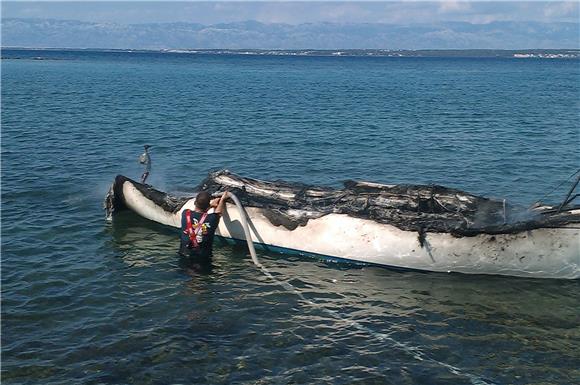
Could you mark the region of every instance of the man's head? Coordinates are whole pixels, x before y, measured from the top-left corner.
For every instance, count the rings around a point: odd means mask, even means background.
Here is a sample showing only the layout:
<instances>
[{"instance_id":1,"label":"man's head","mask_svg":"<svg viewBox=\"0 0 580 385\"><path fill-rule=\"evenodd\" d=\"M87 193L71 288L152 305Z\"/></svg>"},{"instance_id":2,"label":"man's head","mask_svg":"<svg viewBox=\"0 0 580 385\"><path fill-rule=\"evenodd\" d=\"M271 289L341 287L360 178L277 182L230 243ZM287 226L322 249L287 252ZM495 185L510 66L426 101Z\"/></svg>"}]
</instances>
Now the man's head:
<instances>
[{"instance_id":1,"label":"man's head","mask_svg":"<svg viewBox=\"0 0 580 385\"><path fill-rule=\"evenodd\" d=\"M147 150L150 148L151 148L151 146L146 144L145 146L144 144L144 149Z\"/></svg>"},{"instance_id":2,"label":"man's head","mask_svg":"<svg viewBox=\"0 0 580 385\"><path fill-rule=\"evenodd\" d=\"M196 197L195 204L197 208L203 211L207 210L209 208L210 204L211 197L209 193L205 191L201 191L203 192L198 193Z\"/></svg>"}]
</instances>

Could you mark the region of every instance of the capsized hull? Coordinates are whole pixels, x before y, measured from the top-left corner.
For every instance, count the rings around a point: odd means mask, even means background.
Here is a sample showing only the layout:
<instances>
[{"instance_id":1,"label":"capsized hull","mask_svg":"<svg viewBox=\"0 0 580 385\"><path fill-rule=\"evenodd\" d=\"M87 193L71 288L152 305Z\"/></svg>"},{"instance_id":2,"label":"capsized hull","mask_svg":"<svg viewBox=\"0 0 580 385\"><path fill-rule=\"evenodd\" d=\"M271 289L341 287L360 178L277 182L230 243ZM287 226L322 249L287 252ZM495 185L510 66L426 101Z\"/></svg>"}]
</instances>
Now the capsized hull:
<instances>
[{"instance_id":1,"label":"capsized hull","mask_svg":"<svg viewBox=\"0 0 580 385\"><path fill-rule=\"evenodd\" d=\"M492 274L527 277L580 279L580 226L575 222L552 227L539 227L518 231L479 233L475 235L463 236L444 232L416 231L405 230L390 224L340 213L331 213L318 217L312 217L297 226L284 226L274 221L268 210L260 207L246 207L252 238L255 243L279 251L400 268L442 272L455 272L471 274ZM183 210L193 209L195 200L191 198L177 199L123 177L118 177L108 198L110 206L128 208L143 217L162 224L178 228ZM216 234L227 239L245 240L239 212L233 204L228 204Z\"/></svg>"}]
</instances>

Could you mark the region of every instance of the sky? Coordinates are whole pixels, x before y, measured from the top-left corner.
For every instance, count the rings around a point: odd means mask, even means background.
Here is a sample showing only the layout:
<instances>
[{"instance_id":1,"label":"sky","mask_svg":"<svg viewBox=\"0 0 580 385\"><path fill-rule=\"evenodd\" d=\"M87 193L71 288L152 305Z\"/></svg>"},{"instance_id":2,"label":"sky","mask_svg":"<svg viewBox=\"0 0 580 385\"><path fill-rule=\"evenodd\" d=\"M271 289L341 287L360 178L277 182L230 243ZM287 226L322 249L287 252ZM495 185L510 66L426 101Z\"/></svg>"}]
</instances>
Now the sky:
<instances>
[{"instance_id":1,"label":"sky","mask_svg":"<svg viewBox=\"0 0 580 385\"><path fill-rule=\"evenodd\" d=\"M346 1L342 2L330 1L305 2L297 1L272 1L250 2L245 1L173 2L139 1L61 1L2 1L2 18L42 18L64 20L76 20L90 22L128 24L182 22L203 24L205 25L253 20L265 23L284 23L293 25L322 22L349 23L417 24L439 22L458 21L480 24L502 21L578 22L580 15L580 1L444 1L432 2L410 1Z\"/></svg>"}]
</instances>

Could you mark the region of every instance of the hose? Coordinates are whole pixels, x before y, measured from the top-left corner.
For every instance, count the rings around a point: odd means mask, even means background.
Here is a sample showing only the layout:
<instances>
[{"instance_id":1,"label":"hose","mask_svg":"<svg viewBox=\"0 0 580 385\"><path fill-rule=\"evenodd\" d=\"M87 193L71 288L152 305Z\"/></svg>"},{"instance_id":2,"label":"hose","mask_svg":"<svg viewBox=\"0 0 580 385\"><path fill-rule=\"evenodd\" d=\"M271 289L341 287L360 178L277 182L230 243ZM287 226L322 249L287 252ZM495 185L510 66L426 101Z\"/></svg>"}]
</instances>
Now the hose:
<instances>
[{"instance_id":1,"label":"hose","mask_svg":"<svg viewBox=\"0 0 580 385\"><path fill-rule=\"evenodd\" d=\"M308 299L290 283L281 281L272 275L258 260L249 227L247 214L236 194L229 192L229 196L238 208L240 218L248 247L253 263L268 277L287 290L294 293L302 300L310 305L319 309L346 324L370 335L377 338L382 341L388 341L396 347L411 355L415 360L430 362L445 368L450 372L459 376L466 377L474 385L489 385L494 383L488 380L485 380L475 375L466 372L452 365L442 362L430 357L418 348L405 344L394 339L388 334L377 332L353 320L346 319L338 312L327 308L313 301Z\"/></svg>"},{"instance_id":2,"label":"hose","mask_svg":"<svg viewBox=\"0 0 580 385\"><path fill-rule=\"evenodd\" d=\"M230 192L228 194L233 201L237 207L239 211L240 218L245 235L246 240L250 253L252 260L257 267L263 268L257 257L253 241L251 235L247 219L247 215L240 201L236 195Z\"/></svg>"}]
</instances>

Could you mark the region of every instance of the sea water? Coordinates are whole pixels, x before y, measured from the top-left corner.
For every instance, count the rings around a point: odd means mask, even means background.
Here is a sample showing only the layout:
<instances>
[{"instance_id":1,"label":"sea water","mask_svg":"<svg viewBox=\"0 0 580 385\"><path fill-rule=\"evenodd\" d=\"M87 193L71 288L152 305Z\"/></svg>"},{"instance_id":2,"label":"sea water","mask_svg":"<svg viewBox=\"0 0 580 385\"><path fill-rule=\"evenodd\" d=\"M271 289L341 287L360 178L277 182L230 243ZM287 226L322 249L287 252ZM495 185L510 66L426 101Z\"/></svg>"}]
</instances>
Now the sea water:
<instances>
[{"instance_id":1,"label":"sea water","mask_svg":"<svg viewBox=\"0 0 580 385\"><path fill-rule=\"evenodd\" d=\"M276 254L259 254L260 260L276 278L296 286L299 296L271 280L252 264L246 249L216 246L213 270L197 271L177 258L178 233L130 214L119 215L113 223L106 223L101 204L116 174L138 178L143 170L137 161L145 143L153 146L151 184L162 190L188 194L211 170L226 168L241 175L265 179L279 179L338 187L346 178L388 183L440 184L527 206L540 198L556 204L566 195L566 179L580 167L580 65L575 59L305 57L136 52L2 50L2 382L10 384L319 383L468 384L479 378L490 383L531 384L571 384L580 377L580 283L571 281L413 272L337 264Z\"/></svg>"}]
</instances>

